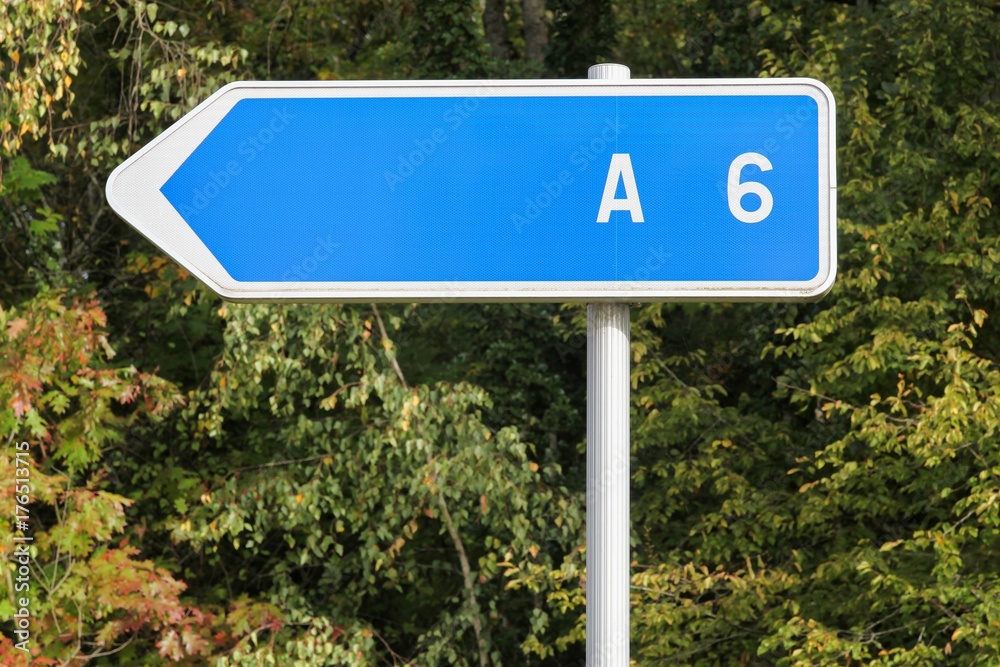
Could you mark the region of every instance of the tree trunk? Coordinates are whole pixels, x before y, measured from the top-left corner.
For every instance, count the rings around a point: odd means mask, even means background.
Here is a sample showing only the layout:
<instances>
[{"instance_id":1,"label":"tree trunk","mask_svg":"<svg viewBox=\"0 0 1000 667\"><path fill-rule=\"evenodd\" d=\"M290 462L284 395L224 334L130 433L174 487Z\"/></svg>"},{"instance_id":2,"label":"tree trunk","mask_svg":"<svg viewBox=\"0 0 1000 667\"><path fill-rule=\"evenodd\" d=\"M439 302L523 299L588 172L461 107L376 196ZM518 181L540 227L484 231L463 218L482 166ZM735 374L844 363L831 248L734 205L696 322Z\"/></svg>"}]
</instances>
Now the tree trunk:
<instances>
[{"instance_id":1,"label":"tree trunk","mask_svg":"<svg viewBox=\"0 0 1000 667\"><path fill-rule=\"evenodd\" d=\"M547 29L545 21L545 5L544 0L522 0L523 33L525 40L525 54L527 59L542 65L544 62L545 48L547 44Z\"/></svg>"},{"instance_id":2,"label":"tree trunk","mask_svg":"<svg viewBox=\"0 0 1000 667\"><path fill-rule=\"evenodd\" d=\"M486 0L483 12L483 24L486 37L491 47L493 56L498 59L509 60L511 55L511 45L507 35L507 29L505 13L506 0Z\"/></svg>"}]
</instances>

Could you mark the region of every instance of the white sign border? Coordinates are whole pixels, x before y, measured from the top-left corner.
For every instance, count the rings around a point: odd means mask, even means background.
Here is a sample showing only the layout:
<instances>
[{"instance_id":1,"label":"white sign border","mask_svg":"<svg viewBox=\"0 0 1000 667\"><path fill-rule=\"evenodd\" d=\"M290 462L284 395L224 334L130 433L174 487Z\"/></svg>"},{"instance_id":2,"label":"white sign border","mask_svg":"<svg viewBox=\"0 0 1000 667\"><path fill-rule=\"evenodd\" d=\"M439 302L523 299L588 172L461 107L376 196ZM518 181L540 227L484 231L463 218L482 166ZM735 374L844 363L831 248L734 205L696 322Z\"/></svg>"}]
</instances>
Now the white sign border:
<instances>
[{"instance_id":1,"label":"white sign border","mask_svg":"<svg viewBox=\"0 0 1000 667\"><path fill-rule=\"evenodd\" d=\"M113 209L143 235L226 300L244 302L669 302L673 301L726 302L812 301L820 298L832 288L836 274L836 210L835 99L824 83L808 78L762 79L632 79L624 81L586 80L363 81L275 82L234 82L223 87L115 169L107 181L106 194ZM807 95L818 103L819 273L811 281L634 281L360 282L247 282L234 280L159 190L239 100L252 98L423 97L459 98L549 96L659 96Z\"/></svg>"}]
</instances>

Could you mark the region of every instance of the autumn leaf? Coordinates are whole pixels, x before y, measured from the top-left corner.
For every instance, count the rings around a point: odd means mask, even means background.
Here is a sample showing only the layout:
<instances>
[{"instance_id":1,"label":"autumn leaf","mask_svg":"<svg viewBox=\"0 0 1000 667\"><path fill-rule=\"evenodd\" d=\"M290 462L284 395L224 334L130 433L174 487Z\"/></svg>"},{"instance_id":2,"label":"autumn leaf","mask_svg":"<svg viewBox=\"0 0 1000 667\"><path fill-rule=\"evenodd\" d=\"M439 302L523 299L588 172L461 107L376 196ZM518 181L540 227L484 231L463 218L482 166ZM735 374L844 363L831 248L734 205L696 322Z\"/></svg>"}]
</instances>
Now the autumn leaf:
<instances>
[{"instance_id":1,"label":"autumn leaf","mask_svg":"<svg viewBox=\"0 0 1000 667\"><path fill-rule=\"evenodd\" d=\"M13 340L17 338L20 333L27 329L28 324L25 318L17 318L7 323L7 335L9 340Z\"/></svg>"}]
</instances>

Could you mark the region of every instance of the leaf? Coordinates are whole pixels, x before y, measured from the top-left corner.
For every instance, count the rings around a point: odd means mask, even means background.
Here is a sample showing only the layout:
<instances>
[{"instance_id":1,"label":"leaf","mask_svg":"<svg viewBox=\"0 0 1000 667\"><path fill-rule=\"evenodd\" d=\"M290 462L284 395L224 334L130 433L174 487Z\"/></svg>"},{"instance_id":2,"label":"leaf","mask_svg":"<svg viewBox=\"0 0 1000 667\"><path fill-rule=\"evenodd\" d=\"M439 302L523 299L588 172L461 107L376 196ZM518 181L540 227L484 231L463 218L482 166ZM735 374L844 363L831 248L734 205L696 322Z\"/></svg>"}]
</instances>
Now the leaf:
<instances>
[{"instance_id":1,"label":"leaf","mask_svg":"<svg viewBox=\"0 0 1000 667\"><path fill-rule=\"evenodd\" d=\"M17 318L7 323L7 336L9 340L14 340L24 331L28 328L28 321L24 318Z\"/></svg>"}]
</instances>

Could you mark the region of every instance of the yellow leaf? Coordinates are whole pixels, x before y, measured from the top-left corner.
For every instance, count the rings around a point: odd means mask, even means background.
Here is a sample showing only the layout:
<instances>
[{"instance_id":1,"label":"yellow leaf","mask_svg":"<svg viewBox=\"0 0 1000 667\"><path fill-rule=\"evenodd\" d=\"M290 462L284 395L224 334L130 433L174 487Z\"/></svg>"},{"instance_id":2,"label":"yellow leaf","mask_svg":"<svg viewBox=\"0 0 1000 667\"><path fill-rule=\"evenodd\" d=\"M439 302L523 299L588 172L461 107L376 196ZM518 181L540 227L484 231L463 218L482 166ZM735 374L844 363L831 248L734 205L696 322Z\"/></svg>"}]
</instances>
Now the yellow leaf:
<instances>
[{"instance_id":1,"label":"yellow leaf","mask_svg":"<svg viewBox=\"0 0 1000 667\"><path fill-rule=\"evenodd\" d=\"M297 504L301 504L303 500L303 494L299 493L300 494L296 494L295 499Z\"/></svg>"},{"instance_id":2,"label":"yellow leaf","mask_svg":"<svg viewBox=\"0 0 1000 667\"><path fill-rule=\"evenodd\" d=\"M10 56L16 66L19 62L20 56L18 51L15 50L10 52Z\"/></svg>"},{"instance_id":3,"label":"yellow leaf","mask_svg":"<svg viewBox=\"0 0 1000 667\"><path fill-rule=\"evenodd\" d=\"M405 544L405 541L401 536L394 541L393 545L389 548L387 552L390 557L392 557L400 552L402 548Z\"/></svg>"}]
</instances>

